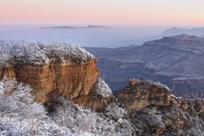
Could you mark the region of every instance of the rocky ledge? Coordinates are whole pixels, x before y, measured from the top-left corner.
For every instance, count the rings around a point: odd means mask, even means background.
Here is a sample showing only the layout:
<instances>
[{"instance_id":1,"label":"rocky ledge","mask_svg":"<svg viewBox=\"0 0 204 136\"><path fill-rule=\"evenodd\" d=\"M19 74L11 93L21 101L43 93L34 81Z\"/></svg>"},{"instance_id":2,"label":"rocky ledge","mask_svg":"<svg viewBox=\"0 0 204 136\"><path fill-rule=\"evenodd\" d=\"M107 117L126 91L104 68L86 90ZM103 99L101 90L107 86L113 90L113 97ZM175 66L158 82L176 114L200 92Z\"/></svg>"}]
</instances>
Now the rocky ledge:
<instances>
[{"instance_id":1,"label":"rocky ledge","mask_svg":"<svg viewBox=\"0 0 204 136\"><path fill-rule=\"evenodd\" d=\"M96 66L96 60L94 56L82 48L77 45L72 45L64 43L51 43L47 44L41 43L15 42L1 41L0 44L0 59L0 79L4 78L11 79L15 79L19 82L22 82L30 85L33 89L31 93L35 98L36 101L49 105L50 105L56 102L55 98L56 94L65 97L74 102L80 105L87 106L96 109L101 108L106 100L106 97L101 101L102 97L94 92L96 84L98 84L99 72ZM93 97L98 99L92 99Z\"/></svg>"},{"instance_id":2,"label":"rocky ledge","mask_svg":"<svg viewBox=\"0 0 204 136\"><path fill-rule=\"evenodd\" d=\"M83 49L75 45L52 43L51 44L15 42L0 42L0 65L0 135L35 135L39 136L46 135L50 136L55 135L65 136L69 135L118 136L204 136L204 99L188 99L174 96L168 87L158 82L138 80L130 80L129 85L125 88L113 94L108 86L103 80L99 78L99 72L96 66L96 58Z\"/></svg>"},{"instance_id":3,"label":"rocky ledge","mask_svg":"<svg viewBox=\"0 0 204 136\"><path fill-rule=\"evenodd\" d=\"M118 91L115 95L119 102L125 106L128 111L129 115L129 119L130 121L136 129L135 134L138 135L147 135L147 136L151 135L162 136L162 135L169 136L176 135L174 136L181 135L195 135L200 136L204 135L204 99L186 99L181 97L177 97L172 94L168 87L162 84L155 82L151 81L135 80L130 80L129 85L125 89Z\"/></svg>"}]
</instances>

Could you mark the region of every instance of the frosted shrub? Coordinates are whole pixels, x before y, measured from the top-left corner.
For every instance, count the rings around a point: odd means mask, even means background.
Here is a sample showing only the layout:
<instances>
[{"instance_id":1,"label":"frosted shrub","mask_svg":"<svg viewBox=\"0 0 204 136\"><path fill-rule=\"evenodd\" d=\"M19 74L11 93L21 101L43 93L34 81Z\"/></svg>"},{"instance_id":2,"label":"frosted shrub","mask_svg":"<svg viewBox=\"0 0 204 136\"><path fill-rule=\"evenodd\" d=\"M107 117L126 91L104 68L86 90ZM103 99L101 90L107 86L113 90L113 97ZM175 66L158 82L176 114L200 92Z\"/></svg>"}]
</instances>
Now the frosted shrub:
<instances>
[{"instance_id":1,"label":"frosted shrub","mask_svg":"<svg viewBox=\"0 0 204 136\"><path fill-rule=\"evenodd\" d=\"M75 62L79 63L83 63L87 61L95 58L95 57L84 49L79 47L79 45L74 44L60 43L56 42L44 43L37 42L37 43L32 42L16 41L0 41L0 51L1 49L0 56L1 59L0 62L1 65L5 65L12 62L12 60L15 60L25 63L37 65L41 65L51 63L52 61L56 61L62 63Z\"/></svg>"},{"instance_id":2,"label":"frosted shrub","mask_svg":"<svg viewBox=\"0 0 204 136\"><path fill-rule=\"evenodd\" d=\"M118 120L125 117L127 115L127 111L123 108L114 103L113 104L109 104L107 107L106 105L105 112L104 111L105 115L109 116L107 117L112 117L113 119Z\"/></svg>"},{"instance_id":3,"label":"frosted shrub","mask_svg":"<svg viewBox=\"0 0 204 136\"><path fill-rule=\"evenodd\" d=\"M94 92L98 95L102 96L103 97L108 97L112 95L112 91L109 87L108 84L105 83L105 81L103 81L100 77L96 85L95 86Z\"/></svg>"},{"instance_id":4,"label":"frosted shrub","mask_svg":"<svg viewBox=\"0 0 204 136\"><path fill-rule=\"evenodd\" d=\"M75 133L70 129L66 127L60 126L51 120L51 118L47 116L44 107L40 104L37 103L33 101L33 98L30 93L31 89L28 85L19 84L14 80L7 80L5 77L0 83L0 135L3 136L19 136L26 135L45 136L43 135L50 136L56 135L61 136L78 136L78 133ZM11 89L7 86L12 86L11 94L7 95L4 93L8 91L6 88L7 88Z\"/></svg>"},{"instance_id":5,"label":"frosted shrub","mask_svg":"<svg viewBox=\"0 0 204 136\"><path fill-rule=\"evenodd\" d=\"M1 81L0 83L0 95L3 95L4 93L4 85Z\"/></svg>"},{"instance_id":6,"label":"frosted shrub","mask_svg":"<svg viewBox=\"0 0 204 136\"><path fill-rule=\"evenodd\" d=\"M0 136L19 136L26 135L45 136L43 135L50 136L56 135L59 136L126 136L130 135L132 131L131 123L123 117L126 113L125 109L113 104L109 107L107 107L104 113L98 113L89 109L79 107L63 97L59 97L59 104L53 105L55 109L53 112L49 113L46 112L44 107L41 104L34 102L33 98L30 93L31 89L28 85L18 83L14 80L9 80L5 79L0 82ZM10 91L9 95L5 94L6 91L8 87Z\"/></svg>"},{"instance_id":7,"label":"frosted shrub","mask_svg":"<svg viewBox=\"0 0 204 136\"><path fill-rule=\"evenodd\" d=\"M126 114L125 110L121 108L114 105L113 107L115 106L115 108L113 112L115 115L115 112L120 111L120 112L116 114L120 114L121 112L121 115L116 115L118 116L116 120L111 117L113 116L107 117L108 113L98 113L93 111L89 109L79 107L79 106L75 105L62 97L60 101L61 104L55 106L55 111L53 112L49 115L58 125L66 127L71 129L76 133L79 135L86 133L91 135L104 136L122 136L129 135L132 131L132 127L130 126L130 122L123 118ZM107 110L111 110L111 108L109 108L103 112L110 112L109 114L113 113L112 112Z\"/></svg>"},{"instance_id":8,"label":"frosted shrub","mask_svg":"<svg viewBox=\"0 0 204 136\"><path fill-rule=\"evenodd\" d=\"M0 111L1 109L0 115L14 116L13 115L13 114L17 114L22 117L27 118L41 117L45 116L46 112L44 110L43 106L34 102L33 99L33 98L30 93L31 89L29 86L25 86L21 84L17 84L15 80L11 80L9 81L5 81L5 83L1 83L4 85L4 92L9 91L5 88L8 88L9 84L10 86L16 84L16 86L11 88L13 88L13 90L9 90L10 92L10 94L5 96L3 92L0 96Z\"/></svg>"}]
</instances>

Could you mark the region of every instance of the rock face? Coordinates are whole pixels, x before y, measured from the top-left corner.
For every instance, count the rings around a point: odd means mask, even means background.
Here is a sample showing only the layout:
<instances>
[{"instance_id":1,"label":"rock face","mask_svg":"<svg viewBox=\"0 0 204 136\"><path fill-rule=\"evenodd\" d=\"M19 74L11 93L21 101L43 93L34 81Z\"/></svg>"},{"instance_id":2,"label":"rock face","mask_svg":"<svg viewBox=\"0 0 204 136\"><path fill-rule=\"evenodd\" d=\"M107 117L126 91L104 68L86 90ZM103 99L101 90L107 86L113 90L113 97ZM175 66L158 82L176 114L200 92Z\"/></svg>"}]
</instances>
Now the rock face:
<instances>
[{"instance_id":1,"label":"rock face","mask_svg":"<svg viewBox=\"0 0 204 136\"><path fill-rule=\"evenodd\" d=\"M171 97L170 90L165 86L161 86L160 84L156 84L152 82L143 81L137 80L131 80L128 87L120 91L116 92L116 97L126 105L129 110L140 110L150 105L155 105L166 106L170 105L171 101Z\"/></svg>"},{"instance_id":2,"label":"rock face","mask_svg":"<svg viewBox=\"0 0 204 136\"><path fill-rule=\"evenodd\" d=\"M166 85L168 85L175 94L177 96L192 98L204 97L203 89L204 87L204 58L204 38L200 37L193 36L187 35L177 35L179 36L166 37L156 40L146 42L141 46L133 46L117 48L113 49L103 48L87 48L90 52L94 54L98 59L98 65L101 71L101 75L103 79L107 82L114 91L121 89L126 85L129 79L136 78L138 79L158 81Z\"/></svg>"},{"instance_id":3,"label":"rock face","mask_svg":"<svg viewBox=\"0 0 204 136\"><path fill-rule=\"evenodd\" d=\"M72 99L80 96L84 96L88 95L91 91L92 88L97 81L98 77L98 71L96 67L96 62L97 61L93 60L83 64L55 64L47 65L40 67L30 66L22 65L24 66L19 66L15 69L16 77L19 82L23 82L29 84L34 88L33 93L37 100L43 103L47 101L47 96L53 92L53 91L57 91L60 94L70 99Z\"/></svg>"},{"instance_id":4,"label":"rock face","mask_svg":"<svg viewBox=\"0 0 204 136\"><path fill-rule=\"evenodd\" d=\"M24 65L5 67L1 67L0 74L1 74L1 78L6 77L10 79L14 79L15 78L20 82L26 83L32 86L33 90L33 94L39 102L46 102L47 98L45 97L54 91L58 90L57 91L64 96L70 99L83 95L88 95L91 91L92 88L97 81L98 77L98 71L96 67L96 62L97 61L93 60L84 64L53 64L40 66L28 65L24 64Z\"/></svg>"},{"instance_id":5,"label":"rock face","mask_svg":"<svg viewBox=\"0 0 204 136\"><path fill-rule=\"evenodd\" d=\"M129 112L129 120L132 124L134 126L135 130L134 134L138 136L144 136L142 135L148 136L152 135L159 136L167 136L174 135L172 136L185 135L189 136L192 135L200 136L204 135L204 99L188 99L175 97L166 86L151 81L131 80L128 87L122 90L117 92L115 95L121 103L125 105Z\"/></svg>"},{"instance_id":6,"label":"rock face","mask_svg":"<svg viewBox=\"0 0 204 136\"><path fill-rule=\"evenodd\" d=\"M7 77L8 79L12 79L16 77L16 75L14 71L14 67L13 66L3 67L0 66L0 76L1 80L3 77Z\"/></svg>"},{"instance_id":7,"label":"rock face","mask_svg":"<svg viewBox=\"0 0 204 136\"><path fill-rule=\"evenodd\" d=\"M163 84L151 81L137 80L130 80L129 82L129 86L124 89L119 91L115 93L115 97L121 102L126 105L126 106L129 110L138 111L143 109L149 106L163 106L161 107L175 106L182 109L190 112L193 111L198 114L203 113L204 113L204 99L187 99L182 97L178 97L174 96L167 86L163 85Z\"/></svg>"},{"instance_id":8,"label":"rock face","mask_svg":"<svg viewBox=\"0 0 204 136\"><path fill-rule=\"evenodd\" d=\"M37 102L45 103L49 105L55 102L56 94L65 97L74 102L80 105L90 107L96 110L101 108L110 98L104 99L96 94L94 92L94 88L98 81L99 72L96 66L96 59L90 54L77 46L73 45L60 45L53 43L53 45L48 45L32 43L25 43L28 45L24 46L21 46L26 44L24 43L9 43L9 48L6 43L1 43L1 52L0 57L7 56L5 60L2 59L0 62L0 79L6 77L9 79L15 79L19 82L22 82L28 84L33 88L32 93L35 98ZM38 52L38 55L34 54Z\"/></svg>"},{"instance_id":9,"label":"rock face","mask_svg":"<svg viewBox=\"0 0 204 136\"><path fill-rule=\"evenodd\" d=\"M30 44L22 47L22 42L20 46L15 44L6 44L1 42L0 63L0 135L6 132L11 135L34 135L44 124L46 128L40 135L49 135L44 133L52 130L51 135L68 130L74 130L78 133L90 132L90 135L115 136L193 136L204 136L204 99L188 99L174 96L169 88L163 84L151 81L137 80L131 80L127 87L117 92L113 95L111 90L105 82L99 78L99 73L96 66L96 59L86 51L74 46L67 45L63 46L36 44ZM34 129L33 124L34 120L42 122ZM38 102L45 104L44 106L34 101L30 94L31 93ZM22 128L22 124L27 124L19 131L14 131L13 127L17 129ZM52 127L48 127L51 122L56 124ZM63 127L56 130L56 125ZM12 128L7 128L9 122ZM18 82L29 84L29 86ZM70 135L65 133L61 135ZM45 113L45 106L47 110ZM28 131L21 130L28 129ZM16 79L17 81L11 79Z\"/></svg>"}]
</instances>

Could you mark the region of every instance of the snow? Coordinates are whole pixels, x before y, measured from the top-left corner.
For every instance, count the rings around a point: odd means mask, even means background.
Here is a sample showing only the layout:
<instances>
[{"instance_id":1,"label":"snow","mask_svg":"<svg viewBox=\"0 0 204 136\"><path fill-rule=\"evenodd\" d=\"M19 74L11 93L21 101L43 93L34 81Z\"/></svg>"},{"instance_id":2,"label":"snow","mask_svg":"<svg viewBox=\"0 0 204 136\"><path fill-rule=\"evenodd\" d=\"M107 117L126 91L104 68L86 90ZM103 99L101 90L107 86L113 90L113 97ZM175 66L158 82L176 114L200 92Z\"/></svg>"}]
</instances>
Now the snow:
<instances>
[{"instance_id":1,"label":"snow","mask_svg":"<svg viewBox=\"0 0 204 136\"><path fill-rule=\"evenodd\" d=\"M148 81L150 84L158 86L159 88L163 88L170 92L171 92L171 89L167 86L157 81L148 80Z\"/></svg>"},{"instance_id":2,"label":"snow","mask_svg":"<svg viewBox=\"0 0 204 136\"><path fill-rule=\"evenodd\" d=\"M104 81L100 78L99 77L97 84L95 86L94 92L98 95L99 95L105 98L111 96L112 95L112 91L106 82Z\"/></svg>"},{"instance_id":3,"label":"snow","mask_svg":"<svg viewBox=\"0 0 204 136\"><path fill-rule=\"evenodd\" d=\"M113 104L109 104L105 109L106 113L105 111L105 115L110 116L108 117L112 117L112 118L117 120L118 118L118 122L121 122L122 118L125 117L128 113L126 112L128 111L123 108L118 106L119 105Z\"/></svg>"},{"instance_id":4,"label":"snow","mask_svg":"<svg viewBox=\"0 0 204 136\"><path fill-rule=\"evenodd\" d=\"M18 61L25 63L37 65L48 64L52 62L69 63L73 62L78 63L84 63L90 60L95 58L94 56L78 45L76 44L71 44L56 42L43 43L39 42L35 42L15 41L0 41L0 59L1 57L0 63L1 65L5 65L13 62Z\"/></svg>"},{"instance_id":5,"label":"snow","mask_svg":"<svg viewBox=\"0 0 204 136\"><path fill-rule=\"evenodd\" d=\"M129 135L134 130L129 121L125 119L126 110L116 104L109 104L110 107L106 107L104 113L98 113L89 109L83 108L76 105L72 103L68 100L63 97L59 97L59 104L54 105L54 111L48 113L43 105L36 103L30 93L31 89L30 86L20 83L18 83L14 80L8 80L5 78L0 81L0 90L8 91L7 89L9 85L9 90L11 92L11 95L5 95L0 93L0 136L6 136L10 135L15 136L27 135L44 136L44 135L49 136L57 135L62 136L118 136ZM108 117L109 114L113 114L112 116Z\"/></svg>"},{"instance_id":6,"label":"snow","mask_svg":"<svg viewBox=\"0 0 204 136\"><path fill-rule=\"evenodd\" d=\"M171 89L167 86L157 81L150 80L146 80L145 83L146 82L150 85L154 85L160 88L162 88L170 92L171 92ZM130 79L133 80L137 80L139 82L144 82L144 81L145 80L135 79Z\"/></svg>"},{"instance_id":7,"label":"snow","mask_svg":"<svg viewBox=\"0 0 204 136\"><path fill-rule=\"evenodd\" d=\"M0 84L0 95L4 94L4 85L1 81Z\"/></svg>"},{"instance_id":8,"label":"snow","mask_svg":"<svg viewBox=\"0 0 204 136\"><path fill-rule=\"evenodd\" d=\"M14 80L4 80L3 82L2 80L0 86L9 86L6 84L11 84L12 82L15 86L12 91L12 94L8 96L6 95L0 94L0 135L2 136L6 136L10 135L15 136L27 135L44 136L42 135L51 136L55 135L66 136L68 135L73 136L92 136L87 132L85 132L80 134L72 131L71 128L63 127L65 126L60 126L53 121L48 115L47 117L47 113L45 109L41 104L34 102L33 98L30 93L31 89L28 85L19 84Z\"/></svg>"},{"instance_id":9,"label":"snow","mask_svg":"<svg viewBox=\"0 0 204 136\"><path fill-rule=\"evenodd\" d=\"M55 106L55 111L50 115L52 118L58 125L67 127L68 128L72 128L74 132L78 133L80 134L85 132L98 136L120 136L129 135L130 133L133 129L130 124L132 124L130 122L126 120L122 113L119 117L114 115L113 114L114 118L111 116L107 116L106 112L108 112L110 108L106 108L108 109L103 112L105 113L98 113L93 111L89 109L82 108L76 105L74 105L70 102L64 99L65 98L60 98L61 100L60 104ZM111 107L113 107L117 112L117 109L126 115L126 111L121 110L117 105L111 105Z\"/></svg>"}]
</instances>

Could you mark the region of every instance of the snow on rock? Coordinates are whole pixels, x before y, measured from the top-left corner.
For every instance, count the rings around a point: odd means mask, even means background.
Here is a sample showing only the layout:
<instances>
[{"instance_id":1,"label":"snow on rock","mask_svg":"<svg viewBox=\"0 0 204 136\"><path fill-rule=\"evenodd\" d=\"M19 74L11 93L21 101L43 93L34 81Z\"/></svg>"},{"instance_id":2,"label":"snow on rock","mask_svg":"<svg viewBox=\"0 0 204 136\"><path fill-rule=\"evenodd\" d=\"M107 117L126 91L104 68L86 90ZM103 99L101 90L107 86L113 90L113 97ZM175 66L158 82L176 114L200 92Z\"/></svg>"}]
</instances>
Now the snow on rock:
<instances>
[{"instance_id":1,"label":"snow on rock","mask_svg":"<svg viewBox=\"0 0 204 136\"><path fill-rule=\"evenodd\" d=\"M4 94L4 85L1 81L0 84L0 95Z\"/></svg>"},{"instance_id":2,"label":"snow on rock","mask_svg":"<svg viewBox=\"0 0 204 136\"><path fill-rule=\"evenodd\" d=\"M13 41L12 41L0 41L0 59L1 57L0 63L1 65L5 65L11 63L15 63L14 60L19 61L25 63L37 65L47 64L53 62L69 63L72 62L79 63L83 63L95 58L95 57L84 49L75 44L71 44L55 42L46 43L36 42Z\"/></svg>"},{"instance_id":3,"label":"snow on rock","mask_svg":"<svg viewBox=\"0 0 204 136\"><path fill-rule=\"evenodd\" d=\"M0 135L3 136L9 136L7 135L15 136L29 135L41 136L45 136L43 135L50 136L56 135L63 136L90 136L92 135L87 132L81 133L80 134L75 132L69 128L62 126L60 126L53 121L48 115L47 117L47 113L43 105L36 103L30 93L31 89L29 86L17 83L15 80L7 80L3 79L5 80L0 81L0 88L2 91L2 87L6 92L6 90L5 86L8 86L8 84L14 84L16 88L13 88L12 93L9 95L0 94Z\"/></svg>"},{"instance_id":4,"label":"snow on rock","mask_svg":"<svg viewBox=\"0 0 204 136\"><path fill-rule=\"evenodd\" d=\"M108 116L113 118L114 119L119 121L120 123L123 117L124 118L127 114L128 113L126 109L117 105L118 104L112 103L114 104L109 104L105 109L105 113L104 114Z\"/></svg>"},{"instance_id":5,"label":"snow on rock","mask_svg":"<svg viewBox=\"0 0 204 136\"><path fill-rule=\"evenodd\" d=\"M42 114L46 114L45 113L43 106L34 102L33 98L30 93L31 89L29 86L26 86L22 84L17 84L15 80L11 80L9 81L5 81L2 83L4 86L4 93L2 94L0 94L0 107L1 113L0 111L0 116L6 115L9 116L13 116L16 114L23 117L24 118L33 118L34 116L38 117L42 117ZM16 87L8 88L8 86L14 85L16 85L14 86ZM5 91L6 92L9 91L9 95L5 95ZM8 89L10 90L7 90Z\"/></svg>"},{"instance_id":6,"label":"snow on rock","mask_svg":"<svg viewBox=\"0 0 204 136\"><path fill-rule=\"evenodd\" d=\"M154 85L158 87L158 88L162 88L170 92L171 92L171 89L167 86L157 81L149 80L143 81L145 80L134 79L129 80L131 81L142 82L147 86Z\"/></svg>"},{"instance_id":7,"label":"snow on rock","mask_svg":"<svg viewBox=\"0 0 204 136\"><path fill-rule=\"evenodd\" d=\"M81 134L85 132L86 132L95 136L121 136L130 135L133 130L132 126L131 128L131 123L127 120L121 114L121 118L116 117L117 119L112 118L111 116L107 116L105 113L109 111L104 111L104 113L99 113L93 111L89 109L82 108L76 105L74 105L70 102L62 97L61 98L60 103L59 105L55 105L55 110L52 112L50 116L58 125L67 127L68 128L72 128L75 133L77 133ZM115 105L115 107L122 111L120 108Z\"/></svg>"},{"instance_id":8,"label":"snow on rock","mask_svg":"<svg viewBox=\"0 0 204 136\"><path fill-rule=\"evenodd\" d=\"M94 92L98 95L99 95L105 98L111 96L112 94L112 90L111 90L106 82L100 78L99 77L97 84L95 86Z\"/></svg>"},{"instance_id":9,"label":"snow on rock","mask_svg":"<svg viewBox=\"0 0 204 136\"><path fill-rule=\"evenodd\" d=\"M134 129L132 128L131 123L123 117L123 113L126 114L125 111L116 105L113 105L114 109L113 113L116 114L122 114L116 116L114 120L111 116L107 117L111 109L110 107L103 112L107 112L107 116L105 113L98 113L89 109L83 108L76 105L71 102L62 96L58 98L59 100L57 104L53 105L54 110L47 113L45 107L40 104L35 102L30 94L31 88L27 85L20 83L18 83L14 80L10 80L4 79L0 81L0 89L6 91L6 86L13 85L10 95L0 94L0 135L5 136L11 135L14 136L29 135L42 136L46 135L47 136L59 135L60 136L120 136L131 135ZM114 113L118 111L121 112Z\"/></svg>"},{"instance_id":10,"label":"snow on rock","mask_svg":"<svg viewBox=\"0 0 204 136\"><path fill-rule=\"evenodd\" d=\"M162 82L157 82L150 80L147 81L152 85L155 85L159 87L160 88L166 89L167 91L171 92L171 90L168 86L161 83Z\"/></svg>"}]
</instances>

